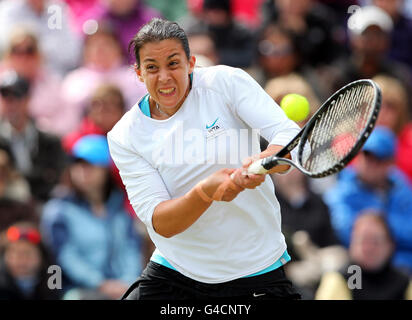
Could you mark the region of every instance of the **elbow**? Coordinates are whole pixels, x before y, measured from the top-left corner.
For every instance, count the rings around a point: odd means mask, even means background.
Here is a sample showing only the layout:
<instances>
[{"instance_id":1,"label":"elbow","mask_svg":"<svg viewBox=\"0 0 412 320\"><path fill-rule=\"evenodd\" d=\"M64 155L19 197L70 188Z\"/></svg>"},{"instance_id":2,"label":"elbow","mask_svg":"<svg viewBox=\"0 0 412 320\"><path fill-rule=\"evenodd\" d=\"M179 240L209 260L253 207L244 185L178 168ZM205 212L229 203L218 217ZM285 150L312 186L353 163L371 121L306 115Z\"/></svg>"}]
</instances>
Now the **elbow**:
<instances>
[{"instance_id":1,"label":"elbow","mask_svg":"<svg viewBox=\"0 0 412 320\"><path fill-rule=\"evenodd\" d=\"M174 236L180 232L175 232L171 230L163 230L162 228L158 228L153 225L153 228L156 233L161 236L165 238L170 238Z\"/></svg>"},{"instance_id":2,"label":"elbow","mask_svg":"<svg viewBox=\"0 0 412 320\"><path fill-rule=\"evenodd\" d=\"M155 229L154 229L156 233L165 238L169 238L173 237L174 234L171 232L159 231Z\"/></svg>"},{"instance_id":3,"label":"elbow","mask_svg":"<svg viewBox=\"0 0 412 320\"><path fill-rule=\"evenodd\" d=\"M157 232L155 229L156 233L157 233L163 237L166 238L171 238L177 234L179 233L171 232Z\"/></svg>"}]
</instances>

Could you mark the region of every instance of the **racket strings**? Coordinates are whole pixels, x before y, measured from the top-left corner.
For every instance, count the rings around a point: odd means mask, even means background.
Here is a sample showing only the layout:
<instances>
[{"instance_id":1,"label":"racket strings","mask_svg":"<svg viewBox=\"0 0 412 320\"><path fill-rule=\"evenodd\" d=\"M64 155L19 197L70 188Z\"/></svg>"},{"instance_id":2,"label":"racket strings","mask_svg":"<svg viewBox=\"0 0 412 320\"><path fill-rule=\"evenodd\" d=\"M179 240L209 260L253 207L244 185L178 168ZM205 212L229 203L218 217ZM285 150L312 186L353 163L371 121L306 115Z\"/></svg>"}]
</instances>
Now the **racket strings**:
<instances>
[{"instance_id":1,"label":"racket strings","mask_svg":"<svg viewBox=\"0 0 412 320\"><path fill-rule=\"evenodd\" d=\"M372 86L355 86L340 94L330 105L327 110L319 115L311 129L307 142L303 150L301 163L304 169L318 175L339 165L352 150L362 135L364 130L370 121L374 109L375 91Z\"/></svg>"}]
</instances>

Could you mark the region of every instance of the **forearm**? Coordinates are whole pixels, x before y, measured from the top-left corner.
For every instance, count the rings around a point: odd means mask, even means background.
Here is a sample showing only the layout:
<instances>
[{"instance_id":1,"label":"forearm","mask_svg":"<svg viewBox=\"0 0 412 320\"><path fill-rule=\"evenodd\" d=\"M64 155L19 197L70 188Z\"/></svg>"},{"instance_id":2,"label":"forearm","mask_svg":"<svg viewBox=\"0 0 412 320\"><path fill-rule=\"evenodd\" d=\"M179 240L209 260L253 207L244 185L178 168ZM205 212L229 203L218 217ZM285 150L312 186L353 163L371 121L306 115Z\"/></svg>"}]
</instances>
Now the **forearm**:
<instances>
[{"instance_id":1,"label":"forearm","mask_svg":"<svg viewBox=\"0 0 412 320\"><path fill-rule=\"evenodd\" d=\"M276 145L269 145L266 150L265 150L259 154L260 159L273 155L280 151L283 147L284 146ZM281 173L286 171L289 170L290 166L288 165L279 165L277 166L276 166L270 170L269 170L268 174L277 173ZM291 159L291 156L289 152L285 157L286 158Z\"/></svg>"},{"instance_id":2,"label":"forearm","mask_svg":"<svg viewBox=\"0 0 412 320\"><path fill-rule=\"evenodd\" d=\"M159 234L167 238L171 237L182 232L192 225L210 206L212 202L208 202L202 199L194 187L188 193L181 197L161 202L155 209L152 219L152 223L155 231Z\"/></svg>"}]
</instances>

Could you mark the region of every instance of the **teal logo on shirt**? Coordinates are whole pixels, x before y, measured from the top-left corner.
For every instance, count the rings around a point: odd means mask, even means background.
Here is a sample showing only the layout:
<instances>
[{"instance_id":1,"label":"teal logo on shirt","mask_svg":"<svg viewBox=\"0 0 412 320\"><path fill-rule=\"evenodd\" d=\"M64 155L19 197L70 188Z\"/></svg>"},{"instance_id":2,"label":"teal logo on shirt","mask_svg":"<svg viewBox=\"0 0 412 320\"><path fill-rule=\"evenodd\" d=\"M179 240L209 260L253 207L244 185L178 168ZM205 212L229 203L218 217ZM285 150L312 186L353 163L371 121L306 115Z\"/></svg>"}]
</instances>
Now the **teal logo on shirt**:
<instances>
[{"instance_id":1,"label":"teal logo on shirt","mask_svg":"<svg viewBox=\"0 0 412 320\"><path fill-rule=\"evenodd\" d=\"M206 129L209 129L213 127L216 123L219 118L216 118L216 119L212 124L208 126L209 125L206 125Z\"/></svg>"}]
</instances>

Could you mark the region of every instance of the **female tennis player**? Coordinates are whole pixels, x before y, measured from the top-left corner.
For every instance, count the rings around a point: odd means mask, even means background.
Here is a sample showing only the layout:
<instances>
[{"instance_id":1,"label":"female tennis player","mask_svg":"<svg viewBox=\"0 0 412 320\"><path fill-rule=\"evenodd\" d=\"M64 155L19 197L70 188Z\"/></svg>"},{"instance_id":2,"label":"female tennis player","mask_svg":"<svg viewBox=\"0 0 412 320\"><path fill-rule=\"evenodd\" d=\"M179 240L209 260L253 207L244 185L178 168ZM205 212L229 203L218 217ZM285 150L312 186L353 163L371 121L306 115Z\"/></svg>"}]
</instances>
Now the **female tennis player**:
<instances>
[{"instance_id":1,"label":"female tennis player","mask_svg":"<svg viewBox=\"0 0 412 320\"><path fill-rule=\"evenodd\" d=\"M115 126L108 135L110 150L127 190L129 199L137 215L145 225L156 248L145 270L124 295L123 299L202 299L227 298L276 299L296 299L300 297L286 277L282 266L290 260L281 230L280 210L271 179L265 179L265 175L246 175L245 170L252 160L276 153L299 132L299 127L287 118L283 111L248 74L240 69L223 66L195 68L195 57L191 56L186 35L176 23L159 19L154 19L142 27L129 44L136 57L135 70L138 78L146 85L148 92ZM260 153L258 133L269 141L269 148ZM272 169L270 173L285 173L289 166L281 165Z\"/></svg>"}]
</instances>

